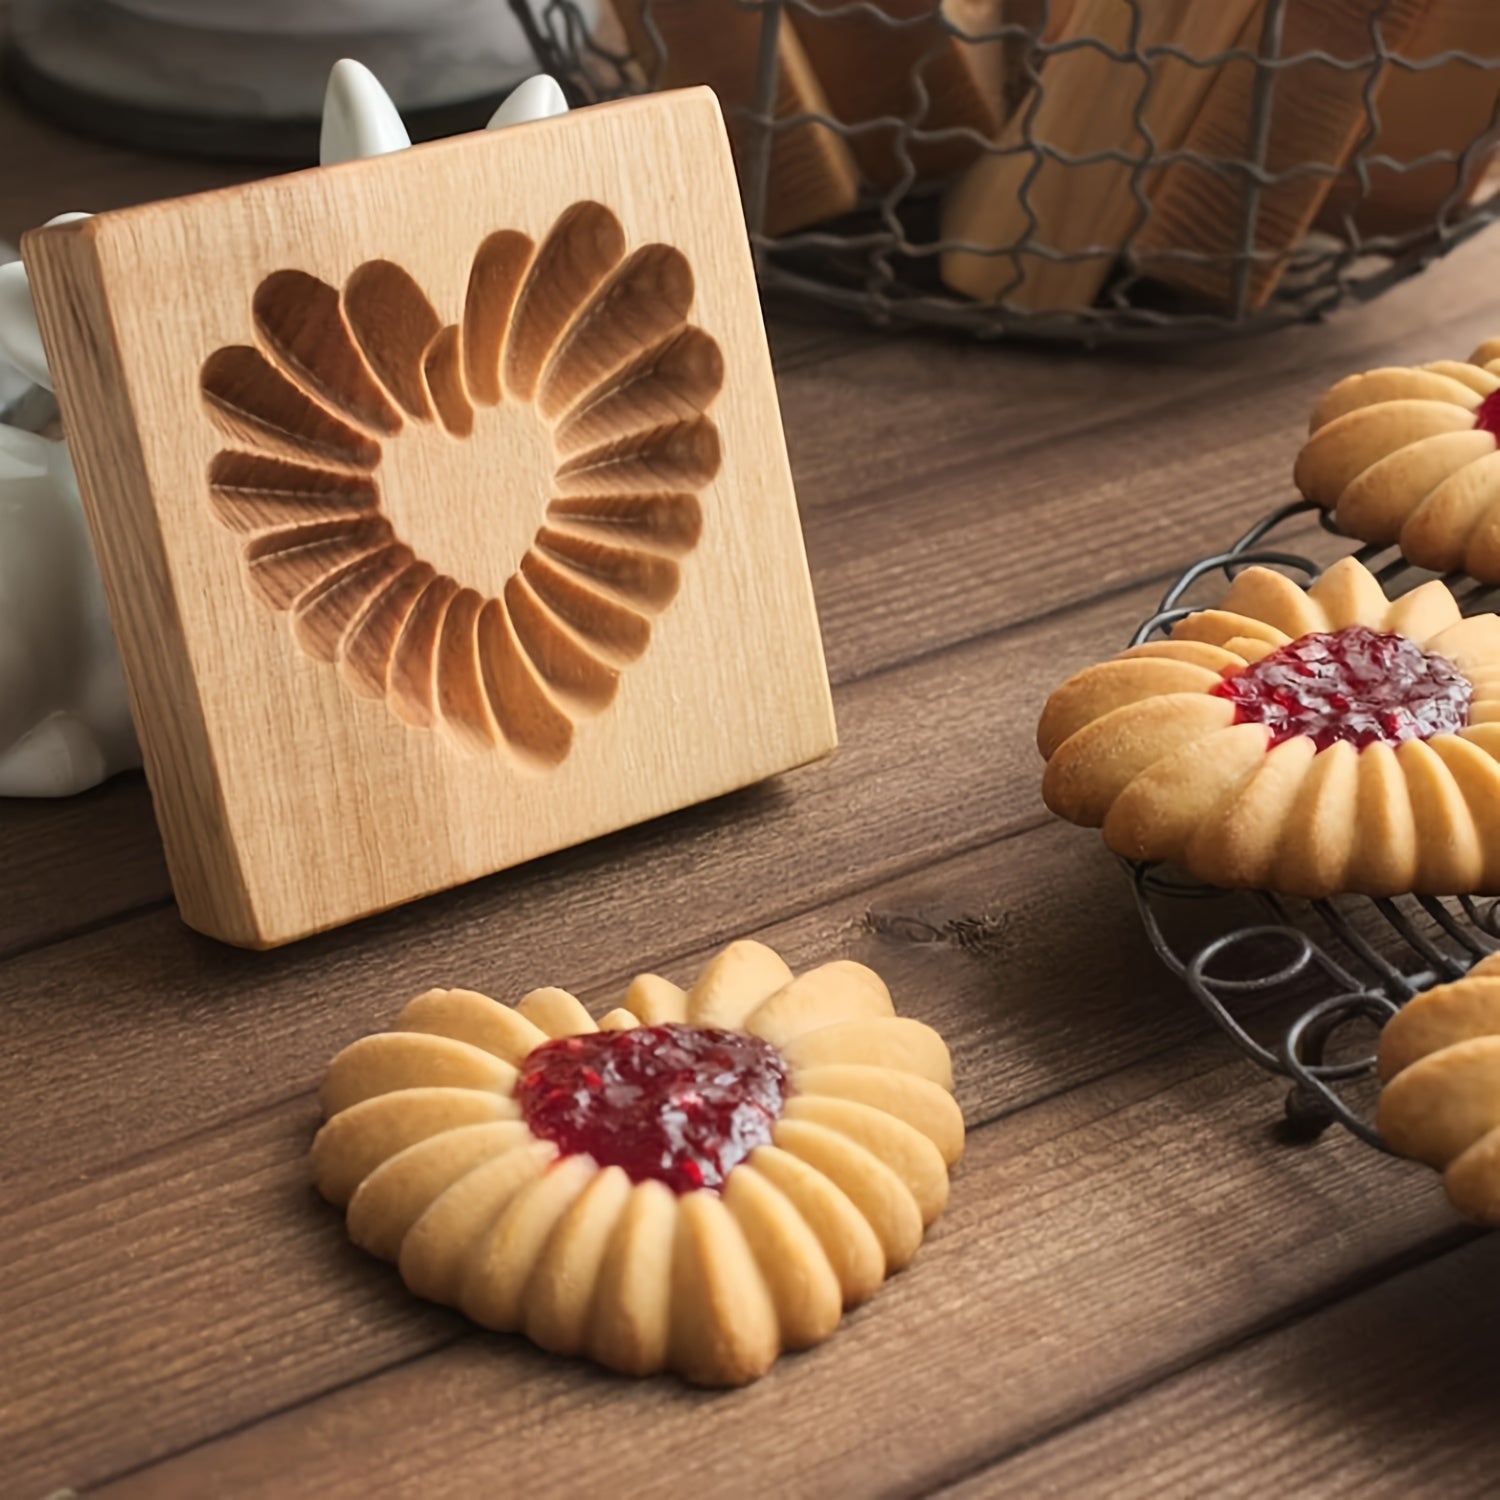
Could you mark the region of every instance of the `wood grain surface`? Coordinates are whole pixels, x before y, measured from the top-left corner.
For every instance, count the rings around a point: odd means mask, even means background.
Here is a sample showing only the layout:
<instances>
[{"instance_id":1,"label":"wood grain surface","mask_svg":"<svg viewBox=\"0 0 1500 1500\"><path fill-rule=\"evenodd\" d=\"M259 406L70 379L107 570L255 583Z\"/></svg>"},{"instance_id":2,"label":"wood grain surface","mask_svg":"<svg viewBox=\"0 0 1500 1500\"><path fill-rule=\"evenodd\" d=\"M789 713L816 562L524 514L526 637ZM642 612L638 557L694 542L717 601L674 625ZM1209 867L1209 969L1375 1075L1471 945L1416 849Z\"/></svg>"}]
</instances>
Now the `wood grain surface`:
<instances>
[{"instance_id":1,"label":"wood grain surface","mask_svg":"<svg viewBox=\"0 0 1500 1500\"><path fill-rule=\"evenodd\" d=\"M1482 240L1367 310L1258 343L1136 355L1075 355L876 336L774 309L772 348L841 730L839 754L788 776L269 954L238 953L188 931L172 906L144 781L129 776L69 803L0 805L0 1329L0 1494L36 1500L62 1489L127 1497L605 1496L1486 1495L1500 1457L1492 1416L1495 1247L1455 1223L1432 1176L1339 1136L1291 1147L1278 1134L1279 1092L1236 1057L1149 951L1118 869L1094 836L1048 819L1031 730L1049 686L1119 644L1182 561L1226 542L1290 490L1289 468L1312 397L1346 370L1464 353L1500 327L1500 244ZM495 1336L405 1294L393 1272L357 1252L306 1179L317 1079L329 1056L428 983L471 985L507 997L555 981L602 1011L640 968L685 978L716 945L743 932L763 936L796 966L844 955L878 967L903 1008L945 1031L971 1139L947 1212L916 1261L828 1342L737 1395L703 1395L662 1379L634 1385ZM132 157L62 137L0 101L0 140L22 164L0 195L0 233L117 192L142 198L212 181L209 168Z\"/></svg>"}]
</instances>

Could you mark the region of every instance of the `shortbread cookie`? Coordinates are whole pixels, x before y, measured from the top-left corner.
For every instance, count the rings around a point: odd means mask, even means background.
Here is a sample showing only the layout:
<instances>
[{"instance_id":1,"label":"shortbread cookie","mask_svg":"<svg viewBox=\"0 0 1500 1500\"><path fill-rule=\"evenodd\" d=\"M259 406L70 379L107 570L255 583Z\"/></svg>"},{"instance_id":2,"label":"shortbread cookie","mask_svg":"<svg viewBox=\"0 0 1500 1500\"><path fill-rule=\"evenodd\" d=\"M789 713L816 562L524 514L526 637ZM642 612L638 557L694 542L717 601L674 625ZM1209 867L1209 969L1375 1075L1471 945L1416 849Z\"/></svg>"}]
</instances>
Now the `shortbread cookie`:
<instances>
[{"instance_id":1,"label":"shortbread cookie","mask_svg":"<svg viewBox=\"0 0 1500 1500\"><path fill-rule=\"evenodd\" d=\"M896 1016L887 987L871 969L835 961L796 977L769 947L741 940L717 955L688 991L650 974L636 978L619 1007L597 1024L575 997L557 988L534 991L513 1008L468 990L431 990L409 1003L392 1031L361 1038L332 1060L321 1094L327 1118L311 1149L316 1186L346 1213L352 1239L396 1264L412 1292L459 1308L488 1329L522 1332L542 1347L641 1376L669 1368L700 1385L738 1385L762 1376L782 1351L817 1344L912 1257L948 1198L948 1174L965 1140L945 1043L925 1024Z\"/></svg>"},{"instance_id":2,"label":"shortbread cookie","mask_svg":"<svg viewBox=\"0 0 1500 1500\"><path fill-rule=\"evenodd\" d=\"M1462 980L1432 988L1410 1002L1388 1023L1381 1036L1378 1061L1383 1088L1378 1111L1378 1127L1387 1144L1399 1154L1419 1160L1441 1171L1448 1196L1459 1212L1480 1223L1500 1228L1500 954L1479 961Z\"/></svg>"},{"instance_id":3,"label":"shortbread cookie","mask_svg":"<svg viewBox=\"0 0 1500 1500\"><path fill-rule=\"evenodd\" d=\"M1411 563L1439 572L1461 570L1486 583L1500 582L1500 362L1500 348L1493 340L1477 349L1468 362L1446 361L1410 368L1384 368L1340 380L1317 404L1310 423L1310 435L1297 460L1294 479L1304 496L1332 512L1341 532L1380 545L1397 544Z\"/></svg>"},{"instance_id":4,"label":"shortbread cookie","mask_svg":"<svg viewBox=\"0 0 1500 1500\"><path fill-rule=\"evenodd\" d=\"M1348 557L1328 569L1308 591L1266 567L1250 567L1237 577L1220 607L1196 612L1176 624L1170 640L1149 642L1073 677L1050 696L1038 729L1047 806L1075 823L1101 827L1108 847L1133 860L1177 862L1210 884L1317 897L1345 891L1377 896L1500 891L1500 619L1489 614L1463 619L1449 590L1433 581L1390 603L1369 571Z\"/></svg>"}]
</instances>

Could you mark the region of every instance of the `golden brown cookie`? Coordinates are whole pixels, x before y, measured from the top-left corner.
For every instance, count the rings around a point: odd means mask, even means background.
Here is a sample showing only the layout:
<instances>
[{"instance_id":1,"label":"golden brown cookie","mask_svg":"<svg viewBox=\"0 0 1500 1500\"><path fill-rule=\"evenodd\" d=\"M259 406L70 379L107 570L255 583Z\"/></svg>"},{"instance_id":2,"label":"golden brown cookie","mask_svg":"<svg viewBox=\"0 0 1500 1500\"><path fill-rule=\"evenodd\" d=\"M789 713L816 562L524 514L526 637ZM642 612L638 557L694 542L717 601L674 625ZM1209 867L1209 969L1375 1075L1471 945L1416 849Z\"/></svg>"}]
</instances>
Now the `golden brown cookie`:
<instances>
[{"instance_id":1,"label":"golden brown cookie","mask_svg":"<svg viewBox=\"0 0 1500 1500\"><path fill-rule=\"evenodd\" d=\"M1480 346L1467 362L1444 361L1417 367L1382 368L1343 379L1325 394L1312 413L1309 438L1296 461L1295 480L1304 496L1334 513L1339 529L1348 535L1380 545L1397 544L1411 563L1440 572L1461 570L1486 583L1500 583L1500 344L1493 341Z\"/></svg>"},{"instance_id":2,"label":"golden brown cookie","mask_svg":"<svg viewBox=\"0 0 1500 1500\"><path fill-rule=\"evenodd\" d=\"M639 1376L670 1368L699 1385L738 1385L762 1376L783 1349L806 1348L830 1336L843 1315L909 1262L948 1198L948 1171L962 1153L964 1133L945 1043L926 1025L896 1015L886 985L864 965L837 961L795 976L769 947L743 940L719 953L686 991L652 974L635 979L621 1006L596 1023L575 997L557 988L534 991L513 1008L468 990L431 990L410 1002L391 1031L361 1038L333 1059L322 1089L326 1121L311 1150L317 1188L346 1211L350 1237L371 1253L396 1262L411 1291L458 1308L489 1329L522 1332L541 1346Z\"/></svg>"},{"instance_id":3,"label":"golden brown cookie","mask_svg":"<svg viewBox=\"0 0 1500 1500\"><path fill-rule=\"evenodd\" d=\"M1383 1029L1378 1056L1379 1074L1384 1085L1377 1116L1378 1129L1391 1149L1442 1171L1448 1196L1460 1213L1482 1224L1500 1227L1500 955L1492 955L1476 964L1463 979L1428 990L1408 1003Z\"/></svg>"},{"instance_id":4,"label":"golden brown cookie","mask_svg":"<svg viewBox=\"0 0 1500 1500\"><path fill-rule=\"evenodd\" d=\"M1490 614L1463 619L1450 592L1436 581L1389 602L1368 569L1346 557L1305 590L1278 572L1252 566L1237 577L1220 607L1196 612L1175 625L1171 639L1138 646L1074 676L1050 696L1038 729L1047 806L1073 822L1102 827L1108 847L1133 860L1177 862L1208 883L1315 897L1345 891L1377 896L1500 891L1500 619Z\"/></svg>"}]
</instances>

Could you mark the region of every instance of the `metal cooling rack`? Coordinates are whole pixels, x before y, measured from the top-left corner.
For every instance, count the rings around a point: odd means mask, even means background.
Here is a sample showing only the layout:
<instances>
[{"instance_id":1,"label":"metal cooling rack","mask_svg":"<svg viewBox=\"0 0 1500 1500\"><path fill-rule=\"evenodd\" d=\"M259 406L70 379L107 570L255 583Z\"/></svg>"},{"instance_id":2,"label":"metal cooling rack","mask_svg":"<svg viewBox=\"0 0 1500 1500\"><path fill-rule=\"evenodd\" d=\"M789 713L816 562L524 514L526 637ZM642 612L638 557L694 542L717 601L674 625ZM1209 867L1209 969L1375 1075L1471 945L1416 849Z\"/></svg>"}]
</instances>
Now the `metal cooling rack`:
<instances>
[{"instance_id":1,"label":"metal cooling rack","mask_svg":"<svg viewBox=\"0 0 1500 1500\"><path fill-rule=\"evenodd\" d=\"M1293 1133L1307 1138L1337 1122L1376 1149L1388 1149L1353 1095L1374 1075L1374 1053L1354 1045L1357 1031L1381 1027L1404 1003L1433 984L1459 978L1479 959L1500 948L1500 899L1410 897L1379 899L1348 896L1306 902L1265 893L1227 893L1202 884L1172 866L1125 862L1146 932L1161 961L1185 983L1210 1016L1252 1063L1291 1084L1285 1111ZM1133 633L1131 646L1168 633L1176 621L1216 600L1201 595L1253 563L1278 568L1309 584L1328 566L1290 544L1343 540L1325 512L1300 500L1268 514L1224 552L1194 562L1168 588L1157 611ZM1198 917L1213 901L1234 901L1260 919L1241 925L1217 923L1209 940L1175 941L1165 929L1191 909ZM1394 598L1435 576L1410 566L1394 549L1365 546L1354 552ZM1466 615L1497 607L1497 592L1458 574L1444 578ZM1254 1020L1261 1012L1275 1018L1268 1035L1254 1035Z\"/></svg>"}]
</instances>

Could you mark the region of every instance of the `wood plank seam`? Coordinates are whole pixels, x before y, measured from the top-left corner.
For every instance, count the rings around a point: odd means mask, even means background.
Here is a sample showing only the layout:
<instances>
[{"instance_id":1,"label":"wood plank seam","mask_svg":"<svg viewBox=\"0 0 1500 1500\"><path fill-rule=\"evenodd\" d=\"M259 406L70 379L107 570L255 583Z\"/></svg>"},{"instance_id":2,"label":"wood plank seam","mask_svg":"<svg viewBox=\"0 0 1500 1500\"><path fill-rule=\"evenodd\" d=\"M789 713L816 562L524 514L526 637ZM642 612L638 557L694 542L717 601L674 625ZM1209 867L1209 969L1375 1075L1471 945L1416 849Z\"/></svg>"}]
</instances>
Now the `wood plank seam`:
<instances>
[{"instance_id":1,"label":"wood plank seam","mask_svg":"<svg viewBox=\"0 0 1500 1500\"><path fill-rule=\"evenodd\" d=\"M1267 1318L1185 1358L1169 1362L1089 1410L1063 1420L991 1457L949 1476L932 1487L913 1492L909 1500L936 1500L1028 1453L1118 1411L1187 1374L1221 1361L1417 1270L1433 1266L1486 1237L1484 1230L1460 1224L1422 1245L1410 1248L1343 1280L1330 1294L1289 1303L1283 1315Z\"/></svg>"},{"instance_id":2,"label":"wood plank seam","mask_svg":"<svg viewBox=\"0 0 1500 1500\"><path fill-rule=\"evenodd\" d=\"M342 1391L356 1388L377 1374L388 1373L418 1362L464 1341L473 1336L460 1328L450 1336L425 1349L392 1360L379 1371L367 1372L335 1383L315 1397L284 1403L276 1409L231 1425L223 1430L183 1445L171 1453L128 1466L89 1483L77 1494L86 1495L148 1471L157 1465L251 1429L260 1423L296 1410L314 1400Z\"/></svg>"},{"instance_id":3,"label":"wood plank seam","mask_svg":"<svg viewBox=\"0 0 1500 1500\"><path fill-rule=\"evenodd\" d=\"M1491 1407L1495 1317L1485 1292L1493 1283L1499 1242L1486 1237L1426 1264L1149 1393L1134 1404L1018 1459L994 1484L982 1480L951 1492L955 1500L1000 1494L1213 1495L1248 1500L1270 1493L1491 1495L1494 1491L1494 1430Z\"/></svg>"},{"instance_id":4,"label":"wood plank seam","mask_svg":"<svg viewBox=\"0 0 1500 1500\"><path fill-rule=\"evenodd\" d=\"M116 1177L178 1151L198 1140L204 1140L261 1118L270 1118L291 1106L312 1100L316 1093L316 1085L299 1088L258 1103L240 1112L220 1118L206 1128L158 1142L143 1150L122 1156L79 1180L66 1183L58 1193L45 1191L0 1201L0 1216L21 1213L40 1208L86 1184L91 1185Z\"/></svg>"},{"instance_id":5,"label":"wood plank seam","mask_svg":"<svg viewBox=\"0 0 1500 1500\"><path fill-rule=\"evenodd\" d=\"M126 921L142 917L174 905L174 899L170 894L151 898L117 912L81 923L58 934L34 941L19 944L13 947L0 947L0 965L117 926Z\"/></svg>"},{"instance_id":6,"label":"wood plank seam","mask_svg":"<svg viewBox=\"0 0 1500 1500\"><path fill-rule=\"evenodd\" d=\"M1179 566L1137 577L1100 591L1085 599L1068 601L1021 620L1008 621L989 629L978 631L959 640L937 643L897 662L883 663L863 675L834 684L836 688L877 681L890 674L940 661L946 657L975 645L992 645L1017 632L1029 630L1038 625L1062 620L1075 613L1113 602L1131 593L1153 585L1164 586L1180 575L1182 570Z\"/></svg>"}]
</instances>

